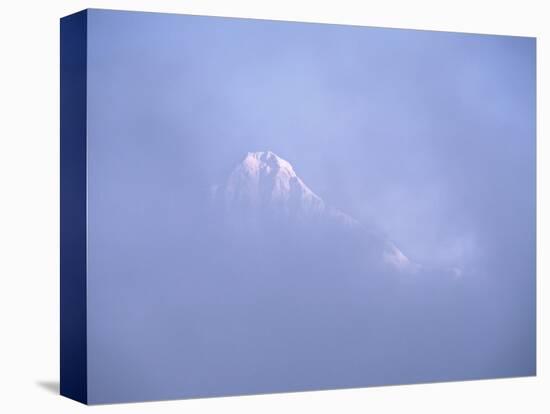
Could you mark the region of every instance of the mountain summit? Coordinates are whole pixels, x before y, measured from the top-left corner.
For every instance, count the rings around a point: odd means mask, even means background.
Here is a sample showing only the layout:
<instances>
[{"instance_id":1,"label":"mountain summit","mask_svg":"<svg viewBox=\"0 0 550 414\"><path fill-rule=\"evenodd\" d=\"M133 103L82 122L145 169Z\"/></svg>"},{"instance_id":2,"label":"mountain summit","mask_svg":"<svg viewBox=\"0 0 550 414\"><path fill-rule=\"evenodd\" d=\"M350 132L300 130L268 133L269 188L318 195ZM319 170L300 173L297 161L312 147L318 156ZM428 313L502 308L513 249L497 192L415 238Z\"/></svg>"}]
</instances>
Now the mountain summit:
<instances>
[{"instance_id":1,"label":"mountain summit","mask_svg":"<svg viewBox=\"0 0 550 414\"><path fill-rule=\"evenodd\" d=\"M319 214L325 210L325 204L322 199L313 192L296 174L291 164L270 151L260 152L249 152L241 163L231 173L224 189L225 203L243 205L253 207L266 207L273 206L291 214Z\"/></svg>"},{"instance_id":2,"label":"mountain summit","mask_svg":"<svg viewBox=\"0 0 550 414\"><path fill-rule=\"evenodd\" d=\"M242 213L247 217L287 217L323 225L328 224L356 234L361 233L375 243L380 252L380 259L388 265L399 270L412 270L417 267L391 242L382 238L369 233L358 221L334 207L329 206L298 177L291 164L271 151L261 151L257 152L248 152L244 158L233 170L224 185L213 187L213 197L216 202L223 202L227 211L236 211Z\"/></svg>"}]
</instances>

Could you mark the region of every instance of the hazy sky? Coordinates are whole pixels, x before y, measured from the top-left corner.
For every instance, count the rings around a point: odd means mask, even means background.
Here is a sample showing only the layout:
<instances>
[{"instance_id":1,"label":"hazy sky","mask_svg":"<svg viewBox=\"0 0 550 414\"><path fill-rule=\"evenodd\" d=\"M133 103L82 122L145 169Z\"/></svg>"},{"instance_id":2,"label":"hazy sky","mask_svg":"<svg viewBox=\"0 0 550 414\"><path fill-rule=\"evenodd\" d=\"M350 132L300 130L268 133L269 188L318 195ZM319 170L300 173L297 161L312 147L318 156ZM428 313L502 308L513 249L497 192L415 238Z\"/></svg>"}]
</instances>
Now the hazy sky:
<instances>
[{"instance_id":1,"label":"hazy sky","mask_svg":"<svg viewBox=\"0 0 550 414\"><path fill-rule=\"evenodd\" d=\"M412 260L431 265L460 267L464 276L490 293L500 315L497 326L509 325L509 335L521 339L516 351L529 347L527 359L532 362L534 343L535 202L535 40L530 38L478 35L235 19L226 19L140 13L92 12L89 17L89 155L92 205L96 205L98 228L116 227L121 241L133 222L149 211L155 218L154 232L191 220L184 217L193 212L196 195L223 179L248 151L271 150L290 162L303 181L328 203L373 226L393 240ZM128 228L121 227L121 220L128 220Z\"/></svg>"},{"instance_id":2,"label":"hazy sky","mask_svg":"<svg viewBox=\"0 0 550 414\"><path fill-rule=\"evenodd\" d=\"M154 135L159 141L182 137L173 156L184 165L181 170L197 171L199 184L218 181L249 151L269 149L290 161L307 184L323 198L361 220L374 221L410 255L420 261L451 262L474 259L478 251L501 241L504 226L512 239L534 224L535 128L535 41L531 38L474 35L305 24L290 24L251 20L184 18L179 16L142 14L112 14L96 12L92 17L91 39L92 75L104 77L96 84L98 97L104 90L110 101L100 103L108 122L115 122L136 140L144 140ZM143 144L158 146L158 140Z\"/></svg>"}]
</instances>

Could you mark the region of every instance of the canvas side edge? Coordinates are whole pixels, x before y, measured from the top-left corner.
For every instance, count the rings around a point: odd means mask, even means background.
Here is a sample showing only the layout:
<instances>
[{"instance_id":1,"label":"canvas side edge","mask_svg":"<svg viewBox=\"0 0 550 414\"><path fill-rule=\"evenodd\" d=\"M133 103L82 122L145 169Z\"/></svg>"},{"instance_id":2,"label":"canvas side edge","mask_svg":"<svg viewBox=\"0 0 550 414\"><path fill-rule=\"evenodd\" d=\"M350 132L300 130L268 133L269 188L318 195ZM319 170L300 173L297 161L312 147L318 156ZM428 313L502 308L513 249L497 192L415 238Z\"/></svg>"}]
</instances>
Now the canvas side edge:
<instances>
[{"instance_id":1,"label":"canvas side edge","mask_svg":"<svg viewBox=\"0 0 550 414\"><path fill-rule=\"evenodd\" d=\"M83 403L88 402L87 381L87 311L86 264L87 260L86 195L87 190L86 175L87 164L86 159L87 63L87 10L60 19L60 26L60 394Z\"/></svg>"}]
</instances>

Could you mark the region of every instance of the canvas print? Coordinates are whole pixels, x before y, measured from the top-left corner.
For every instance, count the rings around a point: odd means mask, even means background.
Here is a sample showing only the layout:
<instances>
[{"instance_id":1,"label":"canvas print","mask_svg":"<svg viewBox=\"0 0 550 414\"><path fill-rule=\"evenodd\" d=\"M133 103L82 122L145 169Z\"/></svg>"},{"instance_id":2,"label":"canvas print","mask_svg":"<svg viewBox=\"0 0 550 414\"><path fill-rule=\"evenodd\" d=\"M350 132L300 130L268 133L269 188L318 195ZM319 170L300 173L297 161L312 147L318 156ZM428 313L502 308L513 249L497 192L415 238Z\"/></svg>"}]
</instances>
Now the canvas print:
<instances>
[{"instance_id":1,"label":"canvas print","mask_svg":"<svg viewBox=\"0 0 550 414\"><path fill-rule=\"evenodd\" d=\"M535 181L536 43L534 38L101 10L90 9L62 19L61 227L61 393L89 404L271 393L536 375L536 286Z\"/></svg>"}]
</instances>

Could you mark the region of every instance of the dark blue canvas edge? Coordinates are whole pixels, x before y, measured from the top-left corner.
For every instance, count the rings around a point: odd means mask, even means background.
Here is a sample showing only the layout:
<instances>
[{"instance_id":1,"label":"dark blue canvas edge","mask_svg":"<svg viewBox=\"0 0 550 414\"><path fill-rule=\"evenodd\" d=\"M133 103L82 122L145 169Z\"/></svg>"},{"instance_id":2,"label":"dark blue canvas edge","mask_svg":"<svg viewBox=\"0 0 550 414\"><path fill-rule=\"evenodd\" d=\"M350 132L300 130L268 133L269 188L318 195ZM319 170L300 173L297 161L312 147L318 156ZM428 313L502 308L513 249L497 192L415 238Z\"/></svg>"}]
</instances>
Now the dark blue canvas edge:
<instances>
[{"instance_id":1,"label":"dark blue canvas edge","mask_svg":"<svg viewBox=\"0 0 550 414\"><path fill-rule=\"evenodd\" d=\"M87 40L87 10L60 19L60 26L60 394L83 403L87 403L87 333L86 276L87 220L86 195L87 191L86 178L87 165L86 160Z\"/></svg>"}]
</instances>

